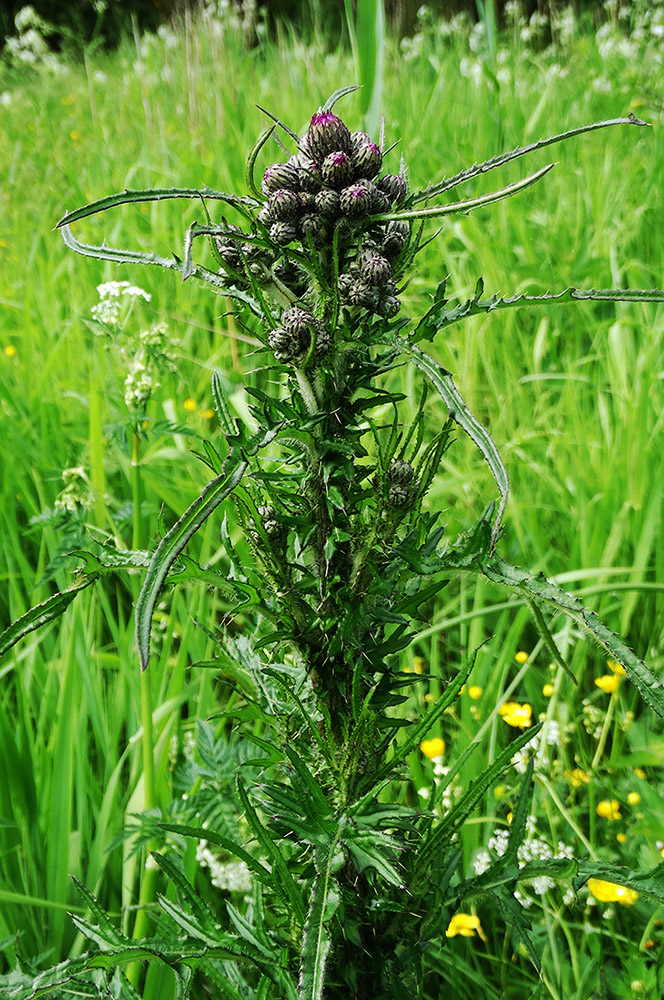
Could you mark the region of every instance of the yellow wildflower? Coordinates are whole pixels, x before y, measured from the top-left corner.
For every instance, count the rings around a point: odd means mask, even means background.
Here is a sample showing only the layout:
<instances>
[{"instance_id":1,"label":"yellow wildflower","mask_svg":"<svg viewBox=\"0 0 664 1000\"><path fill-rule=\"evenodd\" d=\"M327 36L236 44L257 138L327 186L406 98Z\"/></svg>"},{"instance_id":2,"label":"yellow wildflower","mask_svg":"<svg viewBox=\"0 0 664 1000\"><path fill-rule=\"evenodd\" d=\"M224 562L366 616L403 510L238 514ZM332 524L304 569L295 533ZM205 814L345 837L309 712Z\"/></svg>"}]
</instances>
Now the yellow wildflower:
<instances>
[{"instance_id":1,"label":"yellow wildflower","mask_svg":"<svg viewBox=\"0 0 664 1000\"><path fill-rule=\"evenodd\" d=\"M616 661L609 659L607 661L607 665L611 671L615 674L619 676L625 676L626 672L622 665Z\"/></svg>"},{"instance_id":2,"label":"yellow wildflower","mask_svg":"<svg viewBox=\"0 0 664 1000\"><path fill-rule=\"evenodd\" d=\"M422 657L416 656L413 661L413 667L412 665L413 672L419 675L423 674L423 661Z\"/></svg>"},{"instance_id":3,"label":"yellow wildflower","mask_svg":"<svg viewBox=\"0 0 664 1000\"><path fill-rule=\"evenodd\" d=\"M634 806L638 805L641 801L641 796L637 791L633 791L628 794L627 798L629 805Z\"/></svg>"},{"instance_id":4,"label":"yellow wildflower","mask_svg":"<svg viewBox=\"0 0 664 1000\"><path fill-rule=\"evenodd\" d=\"M633 905L639 897L638 892L623 886L608 881L592 878L588 880L588 888L592 895L600 902L617 902L623 905Z\"/></svg>"},{"instance_id":5,"label":"yellow wildflower","mask_svg":"<svg viewBox=\"0 0 664 1000\"><path fill-rule=\"evenodd\" d=\"M420 745L420 750L427 758L432 759L440 757L444 754L445 748L445 744L444 739L437 737L425 740Z\"/></svg>"},{"instance_id":6,"label":"yellow wildflower","mask_svg":"<svg viewBox=\"0 0 664 1000\"><path fill-rule=\"evenodd\" d=\"M513 819L513 812L511 811L506 815L506 820L508 824L511 824Z\"/></svg>"},{"instance_id":7,"label":"yellow wildflower","mask_svg":"<svg viewBox=\"0 0 664 1000\"><path fill-rule=\"evenodd\" d=\"M494 798L499 799L505 795L506 791L506 786L503 784L494 787Z\"/></svg>"},{"instance_id":8,"label":"yellow wildflower","mask_svg":"<svg viewBox=\"0 0 664 1000\"><path fill-rule=\"evenodd\" d=\"M566 770L564 773L564 777L571 783L573 787L579 787L590 782L590 776L581 768L576 768L572 770Z\"/></svg>"},{"instance_id":9,"label":"yellow wildflower","mask_svg":"<svg viewBox=\"0 0 664 1000\"><path fill-rule=\"evenodd\" d=\"M543 686L542 690L545 697L550 698L554 693L555 688L553 684L548 683Z\"/></svg>"},{"instance_id":10,"label":"yellow wildflower","mask_svg":"<svg viewBox=\"0 0 664 1000\"><path fill-rule=\"evenodd\" d=\"M610 821L613 821L621 818L620 805L617 800L603 800L598 803L596 810L597 815Z\"/></svg>"},{"instance_id":11,"label":"yellow wildflower","mask_svg":"<svg viewBox=\"0 0 664 1000\"><path fill-rule=\"evenodd\" d=\"M196 409L196 404L195 400L191 398L186 398L183 403L183 408L188 412L194 412Z\"/></svg>"},{"instance_id":12,"label":"yellow wildflower","mask_svg":"<svg viewBox=\"0 0 664 1000\"><path fill-rule=\"evenodd\" d=\"M645 771L641 768L633 768L633 772L637 777L641 779L645 779L646 775Z\"/></svg>"},{"instance_id":13,"label":"yellow wildflower","mask_svg":"<svg viewBox=\"0 0 664 1000\"><path fill-rule=\"evenodd\" d=\"M620 678L618 674L610 674L608 675L603 675L595 679L594 683L598 687L605 693L611 694L617 691L620 683Z\"/></svg>"},{"instance_id":14,"label":"yellow wildflower","mask_svg":"<svg viewBox=\"0 0 664 1000\"><path fill-rule=\"evenodd\" d=\"M206 408L201 414L206 420L212 419L215 415L215 410L212 408Z\"/></svg>"},{"instance_id":15,"label":"yellow wildflower","mask_svg":"<svg viewBox=\"0 0 664 1000\"><path fill-rule=\"evenodd\" d=\"M532 707L529 703L521 704L514 702L505 702L498 710L504 721L512 727L524 729L528 727L532 724Z\"/></svg>"},{"instance_id":16,"label":"yellow wildflower","mask_svg":"<svg viewBox=\"0 0 664 1000\"><path fill-rule=\"evenodd\" d=\"M520 664L524 664L528 661L529 655L526 651L518 651L515 656L516 662Z\"/></svg>"},{"instance_id":17,"label":"yellow wildflower","mask_svg":"<svg viewBox=\"0 0 664 1000\"><path fill-rule=\"evenodd\" d=\"M446 931L446 937L462 936L467 937L474 937L478 933L483 936L480 920L477 916L464 913L457 913L452 918Z\"/></svg>"},{"instance_id":18,"label":"yellow wildflower","mask_svg":"<svg viewBox=\"0 0 664 1000\"><path fill-rule=\"evenodd\" d=\"M620 844L625 843L627 839L627 835L623 832L621 832L616 835L616 839Z\"/></svg>"},{"instance_id":19,"label":"yellow wildflower","mask_svg":"<svg viewBox=\"0 0 664 1000\"><path fill-rule=\"evenodd\" d=\"M424 698L425 702L429 703L433 703L436 699L434 694L429 692L425 694Z\"/></svg>"},{"instance_id":20,"label":"yellow wildflower","mask_svg":"<svg viewBox=\"0 0 664 1000\"><path fill-rule=\"evenodd\" d=\"M4 349L4 352L7 357L12 357L16 355L17 351L16 347L12 344L7 344Z\"/></svg>"},{"instance_id":21,"label":"yellow wildflower","mask_svg":"<svg viewBox=\"0 0 664 1000\"><path fill-rule=\"evenodd\" d=\"M473 700L478 700L481 696L483 692L482 686L473 685L468 688L468 696Z\"/></svg>"}]
</instances>

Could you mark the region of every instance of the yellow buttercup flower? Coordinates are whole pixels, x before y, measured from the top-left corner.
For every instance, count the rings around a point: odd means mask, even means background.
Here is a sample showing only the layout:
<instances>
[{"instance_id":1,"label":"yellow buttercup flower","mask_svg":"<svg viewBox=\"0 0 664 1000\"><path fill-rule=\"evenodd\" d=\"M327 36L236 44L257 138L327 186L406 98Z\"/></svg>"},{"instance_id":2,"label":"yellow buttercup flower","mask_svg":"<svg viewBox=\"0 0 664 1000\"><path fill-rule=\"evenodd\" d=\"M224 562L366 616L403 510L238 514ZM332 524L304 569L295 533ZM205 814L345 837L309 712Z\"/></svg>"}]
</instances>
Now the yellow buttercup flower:
<instances>
[{"instance_id":1,"label":"yellow buttercup flower","mask_svg":"<svg viewBox=\"0 0 664 1000\"><path fill-rule=\"evenodd\" d=\"M592 878L588 880L588 888L592 895L600 902L617 902L623 905L633 905L637 900L639 895L636 891L609 881Z\"/></svg>"},{"instance_id":2,"label":"yellow buttercup flower","mask_svg":"<svg viewBox=\"0 0 664 1000\"><path fill-rule=\"evenodd\" d=\"M212 408L206 408L201 414L204 418L208 420L212 419L215 415L215 410Z\"/></svg>"},{"instance_id":3,"label":"yellow buttercup flower","mask_svg":"<svg viewBox=\"0 0 664 1000\"><path fill-rule=\"evenodd\" d=\"M422 741L420 745L420 750L427 758L432 759L443 756L445 749L445 744L444 739L437 737Z\"/></svg>"},{"instance_id":4,"label":"yellow buttercup flower","mask_svg":"<svg viewBox=\"0 0 664 1000\"><path fill-rule=\"evenodd\" d=\"M529 703L521 704L514 702L506 702L497 710L505 722L512 727L523 729L529 727L532 723L532 707Z\"/></svg>"},{"instance_id":5,"label":"yellow buttercup flower","mask_svg":"<svg viewBox=\"0 0 664 1000\"><path fill-rule=\"evenodd\" d=\"M477 934L483 936L480 920L477 916L464 913L457 913L451 919L446 932L446 937L462 936L465 937L473 937Z\"/></svg>"},{"instance_id":6,"label":"yellow buttercup flower","mask_svg":"<svg viewBox=\"0 0 664 1000\"><path fill-rule=\"evenodd\" d=\"M528 661L529 655L526 651L518 651L515 656L516 662L520 664L524 664Z\"/></svg>"},{"instance_id":7,"label":"yellow buttercup flower","mask_svg":"<svg viewBox=\"0 0 664 1000\"><path fill-rule=\"evenodd\" d=\"M642 768L638 768L638 767L633 769L633 774L640 779L645 779L646 777L646 773Z\"/></svg>"},{"instance_id":8,"label":"yellow buttercup flower","mask_svg":"<svg viewBox=\"0 0 664 1000\"><path fill-rule=\"evenodd\" d=\"M627 835L623 832L621 832L616 835L616 839L620 844L625 843L627 839Z\"/></svg>"},{"instance_id":9,"label":"yellow buttercup flower","mask_svg":"<svg viewBox=\"0 0 664 1000\"><path fill-rule=\"evenodd\" d=\"M620 805L617 800L603 800L598 803L596 810L597 815L610 821L613 821L621 818Z\"/></svg>"},{"instance_id":10,"label":"yellow buttercup flower","mask_svg":"<svg viewBox=\"0 0 664 1000\"><path fill-rule=\"evenodd\" d=\"M566 770L564 773L564 777L571 783L573 787L579 787L590 782L590 776L581 768L576 768L572 770Z\"/></svg>"},{"instance_id":11,"label":"yellow buttercup flower","mask_svg":"<svg viewBox=\"0 0 664 1000\"><path fill-rule=\"evenodd\" d=\"M195 400L191 398L186 398L183 403L183 408L188 412L194 412L196 409L197 404L196 404Z\"/></svg>"},{"instance_id":12,"label":"yellow buttercup flower","mask_svg":"<svg viewBox=\"0 0 664 1000\"><path fill-rule=\"evenodd\" d=\"M413 660L412 671L420 676L423 672L423 661L422 657L416 656Z\"/></svg>"},{"instance_id":13,"label":"yellow buttercup flower","mask_svg":"<svg viewBox=\"0 0 664 1000\"><path fill-rule=\"evenodd\" d=\"M17 352L17 348L14 345L10 344L4 347L4 352L7 357L11 357L15 356Z\"/></svg>"},{"instance_id":14,"label":"yellow buttercup flower","mask_svg":"<svg viewBox=\"0 0 664 1000\"><path fill-rule=\"evenodd\" d=\"M624 668L621 664L614 660L607 660L607 665L611 671L615 674L621 676L625 676L626 672Z\"/></svg>"},{"instance_id":15,"label":"yellow buttercup flower","mask_svg":"<svg viewBox=\"0 0 664 1000\"><path fill-rule=\"evenodd\" d=\"M617 691L620 683L620 675L613 673L615 674L603 675L595 679L594 684L604 692L611 694Z\"/></svg>"},{"instance_id":16,"label":"yellow buttercup flower","mask_svg":"<svg viewBox=\"0 0 664 1000\"><path fill-rule=\"evenodd\" d=\"M627 799L629 805L634 806L638 805L641 801L641 796L637 791L633 791L628 794Z\"/></svg>"},{"instance_id":17,"label":"yellow buttercup flower","mask_svg":"<svg viewBox=\"0 0 664 1000\"><path fill-rule=\"evenodd\" d=\"M483 692L482 687L475 685L468 687L468 696L473 700L478 700L481 696Z\"/></svg>"},{"instance_id":18,"label":"yellow buttercup flower","mask_svg":"<svg viewBox=\"0 0 664 1000\"><path fill-rule=\"evenodd\" d=\"M543 686L542 691L545 697L550 698L554 693L555 688L553 684L548 683Z\"/></svg>"}]
</instances>

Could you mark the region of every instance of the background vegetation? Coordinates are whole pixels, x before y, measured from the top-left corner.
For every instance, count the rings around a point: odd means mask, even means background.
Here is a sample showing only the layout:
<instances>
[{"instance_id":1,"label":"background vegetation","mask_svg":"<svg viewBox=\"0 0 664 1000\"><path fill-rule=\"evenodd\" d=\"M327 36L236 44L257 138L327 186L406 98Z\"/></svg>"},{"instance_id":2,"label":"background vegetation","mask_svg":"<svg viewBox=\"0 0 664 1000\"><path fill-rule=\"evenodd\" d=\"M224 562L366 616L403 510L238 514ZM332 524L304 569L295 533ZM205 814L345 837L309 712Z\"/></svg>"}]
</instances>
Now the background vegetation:
<instances>
[{"instance_id":1,"label":"background vegetation","mask_svg":"<svg viewBox=\"0 0 664 1000\"><path fill-rule=\"evenodd\" d=\"M0 495L0 627L69 581L77 560L69 556L94 528L128 546L152 542L206 482L206 470L193 455L215 431L208 386L212 368L224 373L239 418L247 417L245 387L260 379L248 332L235 328L225 303L151 272L114 271L67 253L52 227L65 210L124 187L205 186L242 193L244 157L264 123L258 103L300 130L318 101L355 76L350 53L317 38L306 44L285 27L248 39L237 17L212 12L121 44L111 55L88 54L82 64L8 62L0 68L0 415L4 445ZM664 15L658 5L635 4L593 33L580 31L571 13L549 25L515 15L502 37L460 20L443 25L424 11L412 39L386 46L383 109L417 187L500 151L572 126L635 111L654 128L600 131L559 147L557 168L532 192L448 224L423 254L403 311L420 310L442 276L453 296L468 297L481 274L488 292L537 291L561 287L663 286L661 89ZM662 510L664 487L664 310L657 306L597 304L500 313L454 328L432 348L501 448L513 482L502 551L510 560L542 570L585 598L658 674L664 664ZM112 583L83 595L59 625L27 638L0 667L0 937L6 963L38 954L50 963L81 946L65 914L78 904L68 876L74 873L116 913L133 902L136 856L118 833L143 806L137 662L131 616L135 590ZM653 865L661 852L663 736L629 685L608 694L593 682L609 672L598 652L565 624L557 638L580 684L556 673L529 629L527 610L482 584L445 591L403 664L428 675L403 712L421 711L466 654L485 640L467 693L436 735L459 749L486 725L486 761L492 760L503 723L494 708L508 694L558 723L559 746L539 772L535 813L547 839L632 867ZM583 898L571 906L553 890L538 896L547 996L660 996L661 920L651 903L612 907ZM209 640L195 622L210 624L224 616L218 597L184 583L160 606L160 648L151 665L158 739L157 784L163 810L173 809L173 767L198 718L210 719L217 735L232 732L233 697L214 671L194 666L210 656ZM137 491L124 393L129 357L103 347L91 319L98 283L125 278L150 292L151 303L138 298L126 325L137 332L163 319L177 344L177 371L163 367L147 414ZM120 210L79 227L81 239L179 253L184 229L202 211L172 202ZM469 525L494 493L489 475L470 444L459 442L428 502L443 510L450 537ZM497 959L512 956L509 936L497 918L485 940L453 941L444 955L460 997L473 995L479 970L494 991L508 988ZM506 819L518 781L492 790L462 844L467 865ZM202 560L225 565L214 518L192 546ZM526 959L517 955L507 996L526 997L534 980ZM435 780L427 757L412 759L412 797ZM616 799L621 808L613 820L597 812L598 804ZM433 399L427 409L433 432L443 417ZM518 164L504 169L505 184L521 176ZM138 530L131 505L141 502ZM353 94L343 113L352 122ZM489 190L479 182L464 194Z\"/></svg>"}]
</instances>

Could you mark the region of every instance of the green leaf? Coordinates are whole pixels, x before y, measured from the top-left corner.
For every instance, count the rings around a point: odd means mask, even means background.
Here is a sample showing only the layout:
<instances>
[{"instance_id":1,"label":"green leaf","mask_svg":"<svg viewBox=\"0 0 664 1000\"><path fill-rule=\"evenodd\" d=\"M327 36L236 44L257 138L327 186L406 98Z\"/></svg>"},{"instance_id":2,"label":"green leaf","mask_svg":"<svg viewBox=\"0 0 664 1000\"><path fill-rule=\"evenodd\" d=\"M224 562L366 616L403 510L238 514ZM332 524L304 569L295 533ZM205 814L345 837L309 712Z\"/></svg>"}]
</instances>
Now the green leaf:
<instances>
[{"instance_id":1,"label":"green leaf","mask_svg":"<svg viewBox=\"0 0 664 1000\"><path fill-rule=\"evenodd\" d=\"M432 198L470 179L524 155L575 136L595 130L615 125L624 124L643 126L649 125L644 121L638 119L631 114L628 118L623 117L607 120L576 128L498 155L480 164L476 164L458 173L450 178L431 185L414 195L411 200L412 204Z\"/></svg>"},{"instance_id":2,"label":"green leaf","mask_svg":"<svg viewBox=\"0 0 664 1000\"><path fill-rule=\"evenodd\" d=\"M575 621L596 640L608 655L622 665L631 681L635 684L646 702L660 717L664 718L664 685L626 645L622 640L607 628L594 612L586 608L579 599L567 593L541 575L536 577L497 558L479 560L478 569L494 582L517 589L536 600L551 605Z\"/></svg>"},{"instance_id":3,"label":"green leaf","mask_svg":"<svg viewBox=\"0 0 664 1000\"><path fill-rule=\"evenodd\" d=\"M224 836L204 827L196 827L184 824L172 823L159 823L160 828L177 834L183 837L191 838L199 841L204 840L221 848L226 852L242 860L261 883L276 890L276 879L269 870L237 843Z\"/></svg>"},{"instance_id":4,"label":"green leaf","mask_svg":"<svg viewBox=\"0 0 664 1000\"><path fill-rule=\"evenodd\" d=\"M113 945L120 945L127 942L125 942L122 935L115 926L106 912L96 898L84 884L72 875L72 879L78 891L82 895L91 911L97 920L100 928L104 931L107 939Z\"/></svg>"},{"instance_id":5,"label":"green leaf","mask_svg":"<svg viewBox=\"0 0 664 1000\"><path fill-rule=\"evenodd\" d=\"M63 240L68 248L82 255L115 263L132 263L158 266L176 271L184 276L184 267L179 260L160 257L153 253L149 253L85 244L76 239L68 226L64 225L62 229ZM221 277L208 269L200 267L194 267L189 274L213 286L218 294L238 301L244 304L257 316L262 317L262 312L258 303L249 295L233 287L229 287Z\"/></svg>"},{"instance_id":6,"label":"green leaf","mask_svg":"<svg viewBox=\"0 0 664 1000\"><path fill-rule=\"evenodd\" d=\"M232 206L244 209L257 207L256 199L220 192L206 187L202 189L174 188L160 189L128 190L102 198L64 215L61 220L57 223L56 228L67 226L86 217L124 204L171 199L192 199L197 200L206 199L223 201Z\"/></svg>"},{"instance_id":7,"label":"green leaf","mask_svg":"<svg viewBox=\"0 0 664 1000\"><path fill-rule=\"evenodd\" d=\"M441 293L415 329L414 340L431 339L438 330L474 315L488 314L498 309L511 308L534 305L553 305L579 301L596 301L652 303L664 302L664 289L579 289L571 286L557 293L547 292L535 295L521 294L501 297L495 294L486 299L480 299L480 293L450 309L445 309L446 301Z\"/></svg>"},{"instance_id":8,"label":"green leaf","mask_svg":"<svg viewBox=\"0 0 664 1000\"><path fill-rule=\"evenodd\" d=\"M331 940L327 925L339 906L340 896L337 882L333 876L333 872L338 865L337 860L339 828L335 837L325 848L317 848L315 855L316 876L311 890L309 906L303 930L298 1000L322 1000L324 993L325 974L326 964L331 945Z\"/></svg>"},{"instance_id":9,"label":"green leaf","mask_svg":"<svg viewBox=\"0 0 664 1000\"><path fill-rule=\"evenodd\" d=\"M8 626L0 635L0 656L13 647L21 638L45 624L60 617L80 592L94 583L97 578L95 574L65 591L58 592L39 604L35 606Z\"/></svg>"},{"instance_id":10,"label":"green leaf","mask_svg":"<svg viewBox=\"0 0 664 1000\"><path fill-rule=\"evenodd\" d=\"M237 422L232 418L219 373L215 370L212 375L211 380L211 388L215 407L219 420L220 425L223 432L227 437L234 438L239 434Z\"/></svg>"},{"instance_id":11,"label":"green leaf","mask_svg":"<svg viewBox=\"0 0 664 1000\"><path fill-rule=\"evenodd\" d=\"M395 211L374 216L374 221L379 222L435 218L452 214L466 213L477 208L485 206L512 196L528 188L540 180L553 168L554 164L548 164L533 174L502 189L474 198L431 208Z\"/></svg>"},{"instance_id":12,"label":"green leaf","mask_svg":"<svg viewBox=\"0 0 664 1000\"><path fill-rule=\"evenodd\" d=\"M332 110L337 101L348 94L360 89L360 85L351 85L336 90L324 103L321 107L321 112L328 112Z\"/></svg>"},{"instance_id":13,"label":"green leaf","mask_svg":"<svg viewBox=\"0 0 664 1000\"><path fill-rule=\"evenodd\" d=\"M509 493L509 477L496 446L489 433L469 410L453 382L451 374L438 365L436 361L416 346L396 337L395 341L413 362L427 377L447 405L449 415L474 442L488 463L500 492L501 498L491 536L491 546L495 546L500 530L503 515Z\"/></svg>"},{"instance_id":14,"label":"green leaf","mask_svg":"<svg viewBox=\"0 0 664 1000\"><path fill-rule=\"evenodd\" d=\"M300 891L291 874L279 848L261 822L253 806L243 785L238 779L237 784L238 792L247 821L260 846L272 864L272 873L284 899L289 903L298 922L303 923L305 919L305 912Z\"/></svg>"},{"instance_id":15,"label":"green leaf","mask_svg":"<svg viewBox=\"0 0 664 1000\"><path fill-rule=\"evenodd\" d=\"M262 133L257 140L247 160L245 174L245 180L249 189L256 198L262 201L262 196L255 182L254 175L254 168L256 160L260 151L275 131L276 126L273 125Z\"/></svg>"},{"instance_id":16,"label":"green leaf","mask_svg":"<svg viewBox=\"0 0 664 1000\"><path fill-rule=\"evenodd\" d=\"M152 617L158 596L168 572L182 550L193 535L221 502L228 497L239 483L247 467L247 461L240 461L229 474L220 476L210 482L199 497L161 540L152 558L142 586L136 607L136 633L142 669L147 667L149 660L150 633Z\"/></svg>"},{"instance_id":17,"label":"green leaf","mask_svg":"<svg viewBox=\"0 0 664 1000\"><path fill-rule=\"evenodd\" d=\"M505 922L514 933L517 939L524 947L532 963L539 973L541 967L540 958L536 950L530 933L531 929L530 922L524 913L523 909L508 889L503 886L494 891L494 897Z\"/></svg>"}]
</instances>

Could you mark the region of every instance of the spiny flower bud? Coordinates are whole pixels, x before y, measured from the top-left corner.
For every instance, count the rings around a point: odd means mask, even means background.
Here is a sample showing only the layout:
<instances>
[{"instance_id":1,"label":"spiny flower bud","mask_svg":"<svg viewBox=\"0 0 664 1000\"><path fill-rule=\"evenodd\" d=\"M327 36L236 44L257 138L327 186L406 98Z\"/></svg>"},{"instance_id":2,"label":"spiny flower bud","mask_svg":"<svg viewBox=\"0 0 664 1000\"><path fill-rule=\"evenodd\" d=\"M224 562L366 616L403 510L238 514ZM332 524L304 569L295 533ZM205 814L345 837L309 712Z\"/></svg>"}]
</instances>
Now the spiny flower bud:
<instances>
[{"instance_id":1,"label":"spiny flower bud","mask_svg":"<svg viewBox=\"0 0 664 1000\"><path fill-rule=\"evenodd\" d=\"M268 196L274 191L284 188L290 190L297 190L299 186L299 179L297 171L289 164L285 163L277 163L268 167L265 172L262 181L262 189L264 194Z\"/></svg>"},{"instance_id":2,"label":"spiny flower bud","mask_svg":"<svg viewBox=\"0 0 664 1000\"><path fill-rule=\"evenodd\" d=\"M379 147L374 143L369 141L353 149L352 160L356 178L365 178L370 179L375 177L380 171L382 164L382 154Z\"/></svg>"},{"instance_id":3,"label":"spiny flower bud","mask_svg":"<svg viewBox=\"0 0 664 1000\"><path fill-rule=\"evenodd\" d=\"M338 192L330 188L323 188L315 197L315 208L321 215L327 218L336 218L340 213L340 197Z\"/></svg>"},{"instance_id":4,"label":"spiny flower bud","mask_svg":"<svg viewBox=\"0 0 664 1000\"><path fill-rule=\"evenodd\" d=\"M275 220L269 207L268 204L264 204L261 208L257 214L257 220L264 225L269 226Z\"/></svg>"},{"instance_id":5,"label":"spiny flower bud","mask_svg":"<svg viewBox=\"0 0 664 1000\"><path fill-rule=\"evenodd\" d=\"M343 189L340 194L340 207L342 214L350 217L359 218L368 215L372 211L374 200L372 193L368 188L366 184L354 184Z\"/></svg>"},{"instance_id":6,"label":"spiny flower bud","mask_svg":"<svg viewBox=\"0 0 664 1000\"><path fill-rule=\"evenodd\" d=\"M338 283L338 289L340 297L344 299L349 299L350 291L356 280L350 273L344 273L339 276Z\"/></svg>"},{"instance_id":7,"label":"spiny flower bud","mask_svg":"<svg viewBox=\"0 0 664 1000\"><path fill-rule=\"evenodd\" d=\"M242 267L242 258L237 241L226 236L215 236L215 244L218 252L224 264L232 268ZM243 232L236 226L230 226L227 228L240 235Z\"/></svg>"},{"instance_id":8,"label":"spiny flower bud","mask_svg":"<svg viewBox=\"0 0 664 1000\"><path fill-rule=\"evenodd\" d=\"M365 308L371 312L375 312L379 305L380 299L380 293L378 289L371 285L360 280L354 280L352 284L349 286L348 299L351 304L358 307Z\"/></svg>"},{"instance_id":9,"label":"spiny flower bud","mask_svg":"<svg viewBox=\"0 0 664 1000\"><path fill-rule=\"evenodd\" d=\"M358 255L357 262L363 279L373 285L379 285L384 283L391 279L392 273L392 269L390 263L386 258L371 250L364 250Z\"/></svg>"},{"instance_id":10,"label":"spiny flower bud","mask_svg":"<svg viewBox=\"0 0 664 1000\"><path fill-rule=\"evenodd\" d=\"M407 183L405 177L401 175L391 174L386 174L376 182L379 189L386 194L391 204L398 207L405 200L407 193Z\"/></svg>"},{"instance_id":11,"label":"spiny flower bud","mask_svg":"<svg viewBox=\"0 0 664 1000\"><path fill-rule=\"evenodd\" d=\"M383 251L387 257L395 258L399 254L406 244L409 238L410 230L408 223L400 221L391 221L386 228L385 235L383 242Z\"/></svg>"},{"instance_id":12,"label":"spiny flower bud","mask_svg":"<svg viewBox=\"0 0 664 1000\"><path fill-rule=\"evenodd\" d=\"M298 307L293 307L283 311L282 320L286 334L291 338L290 343L291 356L288 360L302 361L310 348L312 335L314 339L316 356L321 357L328 353L331 345L331 338L321 321L310 313Z\"/></svg>"},{"instance_id":13,"label":"spiny flower bud","mask_svg":"<svg viewBox=\"0 0 664 1000\"><path fill-rule=\"evenodd\" d=\"M322 186L321 172L319 167L312 158L305 154L300 153L290 160L296 167L299 180L300 188L304 191L315 194Z\"/></svg>"},{"instance_id":14,"label":"spiny flower bud","mask_svg":"<svg viewBox=\"0 0 664 1000\"><path fill-rule=\"evenodd\" d=\"M261 519L262 526L271 541L276 544L283 543L285 534L284 527L278 518L276 509L270 505L261 505L257 507L257 511Z\"/></svg>"},{"instance_id":15,"label":"spiny flower bud","mask_svg":"<svg viewBox=\"0 0 664 1000\"><path fill-rule=\"evenodd\" d=\"M377 309L378 313L384 318L389 319L397 315L401 307L400 300L394 294L381 297Z\"/></svg>"},{"instance_id":16,"label":"spiny flower bud","mask_svg":"<svg viewBox=\"0 0 664 1000\"><path fill-rule=\"evenodd\" d=\"M341 188L348 184L353 175L353 170L350 157L344 151L333 151L324 158L321 168L321 174L324 185L334 188Z\"/></svg>"},{"instance_id":17,"label":"spiny flower bud","mask_svg":"<svg viewBox=\"0 0 664 1000\"><path fill-rule=\"evenodd\" d=\"M297 193L287 189L278 189L269 196L268 207L273 216L276 221L291 221L297 217L300 207L300 201Z\"/></svg>"},{"instance_id":18,"label":"spiny flower bud","mask_svg":"<svg viewBox=\"0 0 664 1000\"><path fill-rule=\"evenodd\" d=\"M286 330L282 327L276 327L268 334L268 345L272 350L277 361L281 363L286 363L300 358L302 354L302 349L298 338L291 332Z\"/></svg>"},{"instance_id":19,"label":"spiny flower bud","mask_svg":"<svg viewBox=\"0 0 664 1000\"><path fill-rule=\"evenodd\" d=\"M331 112L317 112L312 117L306 137L306 145L308 154L320 165L329 153L340 150L350 154L351 148L351 137L348 129L344 122Z\"/></svg>"},{"instance_id":20,"label":"spiny flower bud","mask_svg":"<svg viewBox=\"0 0 664 1000\"><path fill-rule=\"evenodd\" d=\"M293 241L297 238L297 231L294 225L287 222L280 221L272 224L270 228L270 237L273 242L280 246L284 246Z\"/></svg>"},{"instance_id":21,"label":"spiny flower bud","mask_svg":"<svg viewBox=\"0 0 664 1000\"><path fill-rule=\"evenodd\" d=\"M324 237L326 233L325 221L320 215L312 213L306 213L301 216L299 220L299 229L301 234L304 238L311 237L315 243Z\"/></svg>"},{"instance_id":22,"label":"spiny flower bud","mask_svg":"<svg viewBox=\"0 0 664 1000\"><path fill-rule=\"evenodd\" d=\"M403 507L408 501L412 493L414 470L410 464L400 459L394 459L388 468L386 474L388 489L388 505L395 507Z\"/></svg>"}]
</instances>

